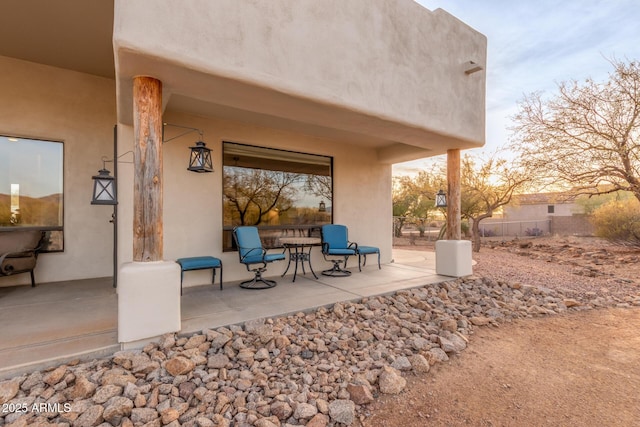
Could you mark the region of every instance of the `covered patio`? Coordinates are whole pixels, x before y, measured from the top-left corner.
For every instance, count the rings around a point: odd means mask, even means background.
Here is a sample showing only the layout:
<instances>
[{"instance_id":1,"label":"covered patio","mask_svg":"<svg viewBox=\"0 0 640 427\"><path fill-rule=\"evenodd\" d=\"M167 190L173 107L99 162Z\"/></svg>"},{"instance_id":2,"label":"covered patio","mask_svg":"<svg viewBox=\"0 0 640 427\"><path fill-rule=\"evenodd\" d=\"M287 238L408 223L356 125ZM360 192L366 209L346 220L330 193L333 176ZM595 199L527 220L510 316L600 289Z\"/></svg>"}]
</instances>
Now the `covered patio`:
<instances>
[{"instance_id":1,"label":"covered patio","mask_svg":"<svg viewBox=\"0 0 640 427\"><path fill-rule=\"evenodd\" d=\"M110 277L40 284L35 288L21 286L0 288L0 321L3 326L3 337L0 341L0 379L57 364L68 363L76 359L88 359L110 355L122 348L117 339L117 296ZM348 277L330 277L319 275L317 281L311 274L301 275L293 283L291 275L276 278L279 286L266 290L246 290L239 287L237 282L224 282L224 290L220 291L217 285L205 285L186 288L181 299L182 328L180 334L186 334L260 318L271 317L309 310L343 301L357 300L366 297L391 293L400 290L423 286L452 279L435 273L435 252L393 249L393 262L382 266L380 271L374 262Z\"/></svg>"},{"instance_id":2,"label":"covered patio","mask_svg":"<svg viewBox=\"0 0 640 427\"><path fill-rule=\"evenodd\" d=\"M5 200L3 232L25 227L55 226L60 244L39 256L35 289L15 287L25 283L19 275L3 279L0 302L3 335L0 339L0 372L34 362L77 358L81 354L106 354L120 348L138 348L167 332L183 333L375 295L445 279L470 274L471 252L460 239L460 151L484 145L486 37L441 9L431 11L412 1L301 2L282 0L275 3L229 0L212 2L156 0L104 1L99 8L80 0L65 0L66 8L43 0L31 0L6 7L5 46L0 46L0 92L2 96L0 135L8 172L0 180L0 195ZM278 288L262 292L237 289L237 284L248 277L233 248L230 231L237 225L254 225L264 232L293 228L316 229L326 223L348 226L349 240L379 249L382 271L371 265L349 278L281 279ZM447 153L447 246L436 261L402 262L392 251L392 164ZM206 257L224 264L225 291L201 286L209 272L190 273L182 283L177 259ZM26 218L28 203L53 202L56 218ZM102 177L111 183L108 201L90 193ZM324 263L320 251L313 251L313 265ZM55 162L45 153L53 147L60 153ZM22 32L25 22L38 31ZM443 260L454 268L440 268ZM29 146L39 149L30 157Z\"/></svg>"}]
</instances>

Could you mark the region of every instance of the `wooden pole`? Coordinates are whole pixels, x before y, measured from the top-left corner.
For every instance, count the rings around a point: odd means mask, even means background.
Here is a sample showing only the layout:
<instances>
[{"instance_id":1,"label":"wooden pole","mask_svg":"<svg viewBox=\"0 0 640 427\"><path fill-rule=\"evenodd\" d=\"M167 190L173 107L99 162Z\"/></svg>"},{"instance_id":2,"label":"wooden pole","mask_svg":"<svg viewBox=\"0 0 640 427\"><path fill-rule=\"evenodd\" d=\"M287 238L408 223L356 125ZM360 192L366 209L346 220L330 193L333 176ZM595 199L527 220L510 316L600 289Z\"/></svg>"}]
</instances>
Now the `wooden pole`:
<instances>
[{"instance_id":1,"label":"wooden pole","mask_svg":"<svg viewBox=\"0 0 640 427\"><path fill-rule=\"evenodd\" d=\"M133 82L134 124L135 141L134 146L134 195L133 205L134 209L133 226L133 260L137 262L162 261L163 256L163 221L162 212L163 204L162 171L163 164L162 151L162 84L159 80L149 77L135 77Z\"/></svg>"},{"instance_id":2,"label":"wooden pole","mask_svg":"<svg viewBox=\"0 0 640 427\"><path fill-rule=\"evenodd\" d=\"M447 151L447 180L448 184L447 191L447 223L446 236L447 240L461 240L461 199L460 176L460 149L451 149Z\"/></svg>"}]
</instances>

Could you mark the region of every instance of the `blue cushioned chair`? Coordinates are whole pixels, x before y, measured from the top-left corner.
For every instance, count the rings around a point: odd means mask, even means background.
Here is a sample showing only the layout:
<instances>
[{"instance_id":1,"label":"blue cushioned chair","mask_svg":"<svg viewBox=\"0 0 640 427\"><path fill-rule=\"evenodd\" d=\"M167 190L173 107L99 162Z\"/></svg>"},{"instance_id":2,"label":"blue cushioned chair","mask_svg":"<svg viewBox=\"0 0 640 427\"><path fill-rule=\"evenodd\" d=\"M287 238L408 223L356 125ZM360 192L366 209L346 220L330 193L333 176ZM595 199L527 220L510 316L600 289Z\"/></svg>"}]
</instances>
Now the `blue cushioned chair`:
<instances>
[{"instance_id":1,"label":"blue cushioned chair","mask_svg":"<svg viewBox=\"0 0 640 427\"><path fill-rule=\"evenodd\" d=\"M330 269L322 271L322 275L342 277L351 275L350 271L346 269L347 261L349 256L356 255L358 247L357 243L348 241L348 231L346 226L333 224L322 225L321 233L322 243L322 252L325 260L333 262L334 266ZM344 266L341 268L339 263L344 263Z\"/></svg>"},{"instance_id":2,"label":"blue cushioned chair","mask_svg":"<svg viewBox=\"0 0 640 427\"><path fill-rule=\"evenodd\" d=\"M262 277L262 273L266 271L267 264L276 261L285 259L285 253L268 254L266 249L262 245L257 228L253 226L238 226L233 229L233 234L238 250L240 263L245 264L248 270L256 273L253 279L241 283L239 287L250 289L264 289L276 286L276 282L272 280L268 280Z\"/></svg>"}]
</instances>

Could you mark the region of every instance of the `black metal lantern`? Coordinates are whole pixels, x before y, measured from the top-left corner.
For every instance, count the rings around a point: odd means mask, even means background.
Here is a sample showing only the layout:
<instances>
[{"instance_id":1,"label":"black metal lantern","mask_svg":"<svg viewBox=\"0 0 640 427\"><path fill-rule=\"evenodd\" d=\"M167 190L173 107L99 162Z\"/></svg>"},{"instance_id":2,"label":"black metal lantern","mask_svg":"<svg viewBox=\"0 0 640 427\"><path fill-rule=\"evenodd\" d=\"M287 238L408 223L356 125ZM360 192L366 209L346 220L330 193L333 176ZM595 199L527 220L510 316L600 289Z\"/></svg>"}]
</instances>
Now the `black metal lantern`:
<instances>
[{"instance_id":1,"label":"black metal lantern","mask_svg":"<svg viewBox=\"0 0 640 427\"><path fill-rule=\"evenodd\" d=\"M197 141L195 146L190 147L191 153L188 169L190 171L201 173L209 172L213 172L213 169L211 155L211 150L207 148L205 143L201 141Z\"/></svg>"},{"instance_id":2,"label":"black metal lantern","mask_svg":"<svg viewBox=\"0 0 640 427\"><path fill-rule=\"evenodd\" d=\"M115 180L113 176L110 175L110 171L103 168L98 172L99 174L91 178L94 180L93 196L91 204L98 205L116 205L117 203Z\"/></svg>"},{"instance_id":3,"label":"black metal lantern","mask_svg":"<svg viewBox=\"0 0 640 427\"><path fill-rule=\"evenodd\" d=\"M436 195L435 202L435 206L439 208L442 208L447 207L446 194L441 188Z\"/></svg>"},{"instance_id":4,"label":"black metal lantern","mask_svg":"<svg viewBox=\"0 0 640 427\"><path fill-rule=\"evenodd\" d=\"M326 205L324 201L322 199L319 204L318 212L326 212Z\"/></svg>"}]
</instances>

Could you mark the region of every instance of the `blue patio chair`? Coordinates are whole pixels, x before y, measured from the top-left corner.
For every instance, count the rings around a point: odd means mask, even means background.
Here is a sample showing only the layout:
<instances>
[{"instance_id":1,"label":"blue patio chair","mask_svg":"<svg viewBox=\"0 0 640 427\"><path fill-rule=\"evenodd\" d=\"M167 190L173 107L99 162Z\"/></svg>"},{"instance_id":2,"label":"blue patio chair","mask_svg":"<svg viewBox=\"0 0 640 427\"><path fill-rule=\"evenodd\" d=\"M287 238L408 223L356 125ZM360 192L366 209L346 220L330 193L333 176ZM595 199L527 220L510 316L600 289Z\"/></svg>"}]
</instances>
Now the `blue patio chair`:
<instances>
[{"instance_id":1,"label":"blue patio chair","mask_svg":"<svg viewBox=\"0 0 640 427\"><path fill-rule=\"evenodd\" d=\"M233 234L238 250L240 263L245 264L247 270L256 273L253 279L241 283L240 287L248 289L265 289L275 287L277 283L275 281L266 279L261 276L266 270L267 264L277 261L286 259L284 253L268 254L266 249L263 246L257 228L252 226L238 226L233 229Z\"/></svg>"},{"instance_id":2,"label":"blue patio chair","mask_svg":"<svg viewBox=\"0 0 640 427\"><path fill-rule=\"evenodd\" d=\"M348 231L346 226L333 224L322 225L321 233L322 247L322 252L325 260L333 262L333 268L322 271L322 275L341 277L352 275L350 271L346 270L347 262L349 256L356 255L358 246L357 243L348 241ZM339 263L344 263L344 266L341 268Z\"/></svg>"}]
</instances>

